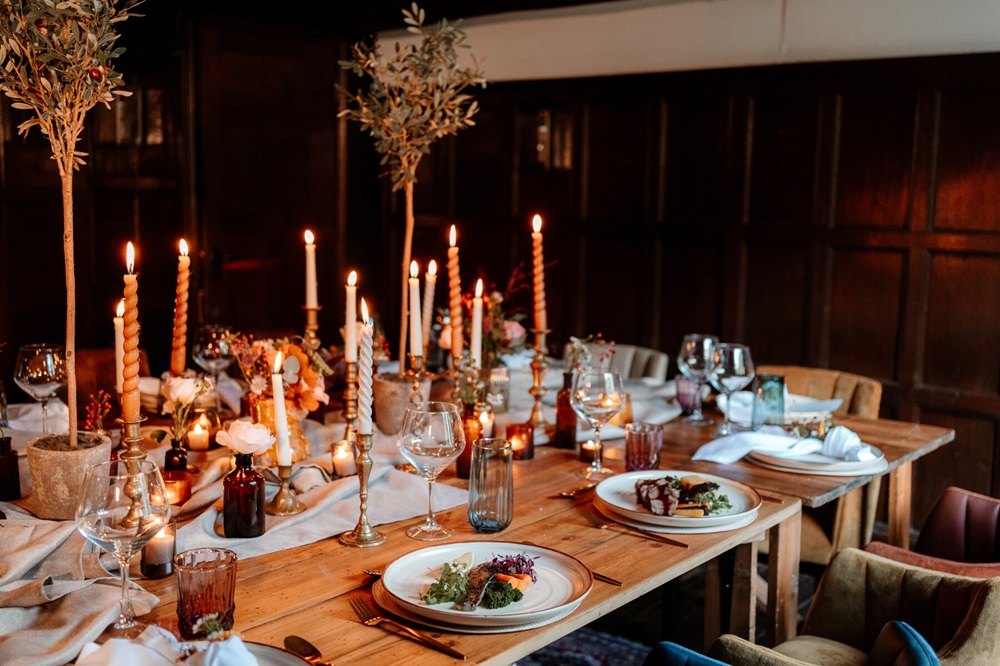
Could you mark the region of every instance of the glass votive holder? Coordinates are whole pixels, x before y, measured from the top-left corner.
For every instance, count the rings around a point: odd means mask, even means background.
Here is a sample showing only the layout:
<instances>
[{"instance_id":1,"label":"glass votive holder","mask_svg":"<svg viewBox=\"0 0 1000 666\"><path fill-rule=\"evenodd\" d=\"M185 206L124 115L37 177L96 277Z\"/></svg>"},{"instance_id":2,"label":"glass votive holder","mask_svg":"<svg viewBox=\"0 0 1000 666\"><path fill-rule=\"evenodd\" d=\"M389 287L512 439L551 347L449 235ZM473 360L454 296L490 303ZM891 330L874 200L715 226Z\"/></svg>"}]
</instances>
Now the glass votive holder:
<instances>
[{"instance_id":1,"label":"glass votive holder","mask_svg":"<svg viewBox=\"0 0 1000 666\"><path fill-rule=\"evenodd\" d=\"M594 461L597 447L597 443L592 440L588 440L588 441L580 443L579 448L579 461L589 463Z\"/></svg>"},{"instance_id":2,"label":"glass votive holder","mask_svg":"<svg viewBox=\"0 0 1000 666\"><path fill-rule=\"evenodd\" d=\"M534 458L534 429L533 425L529 423L523 424L508 424L505 431L506 435L506 439L510 441L512 448L514 460L529 460Z\"/></svg>"},{"instance_id":3,"label":"glass votive holder","mask_svg":"<svg viewBox=\"0 0 1000 666\"><path fill-rule=\"evenodd\" d=\"M142 549L140 559L140 571L144 577L152 579L165 578L173 573L173 562L175 554L176 532L175 522L168 522Z\"/></svg>"},{"instance_id":4,"label":"glass votive holder","mask_svg":"<svg viewBox=\"0 0 1000 666\"><path fill-rule=\"evenodd\" d=\"M162 473L166 497L171 505L179 506L182 505L190 499L192 492L192 488L191 473L187 471L166 471Z\"/></svg>"},{"instance_id":5,"label":"glass votive holder","mask_svg":"<svg viewBox=\"0 0 1000 666\"><path fill-rule=\"evenodd\" d=\"M228 549L214 548L200 548L181 552L174 557L177 603L178 627L182 637L188 640L207 637L207 632L203 625L206 620L215 620L225 631L232 629L234 622L234 596L236 579L237 555Z\"/></svg>"},{"instance_id":6,"label":"glass votive holder","mask_svg":"<svg viewBox=\"0 0 1000 666\"><path fill-rule=\"evenodd\" d=\"M337 476L342 477L357 475L356 456L353 447L348 441L341 441L333 447L332 452L334 472Z\"/></svg>"},{"instance_id":7,"label":"glass votive holder","mask_svg":"<svg viewBox=\"0 0 1000 666\"><path fill-rule=\"evenodd\" d=\"M207 451L215 440L217 433L222 429L221 420L215 406L209 407L195 407L192 411L192 421L187 433L187 443L189 451Z\"/></svg>"},{"instance_id":8,"label":"glass votive holder","mask_svg":"<svg viewBox=\"0 0 1000 666\"><path fill-rule=\"evenodd\" d=\"M684 415L688 416L692 414L696 411L700 411L701 405L701 397L698 383L691 379L683 375L677 375L675 379L677 401Z\"/></svg>"},{"instance_id":9,"label":"glass votive holder","mask_svg":"<svg viewBox=\"0 0 1000 666\"><path fill-rule=\"evenodd\" d=\"M660 462L660 456L663 438L663 431L662 426L644 423L634 422L625 426L626 471L635 471L653 469L658 469Z\"/></svg>"},{"instance_id":10,"label":"glass votive holder","mask_svg":"<svg viewBox=\"0 0 1000 666\"><path fill-rule=\"evenodd\" d=\"M463 408L463 429L467 445L456 461L456 473L459 478L469 479L472 450L471 443L479 439L493 437L495 421L491 406L483 401L474 403L466 403Z\"/></svg>"}]
</instances>

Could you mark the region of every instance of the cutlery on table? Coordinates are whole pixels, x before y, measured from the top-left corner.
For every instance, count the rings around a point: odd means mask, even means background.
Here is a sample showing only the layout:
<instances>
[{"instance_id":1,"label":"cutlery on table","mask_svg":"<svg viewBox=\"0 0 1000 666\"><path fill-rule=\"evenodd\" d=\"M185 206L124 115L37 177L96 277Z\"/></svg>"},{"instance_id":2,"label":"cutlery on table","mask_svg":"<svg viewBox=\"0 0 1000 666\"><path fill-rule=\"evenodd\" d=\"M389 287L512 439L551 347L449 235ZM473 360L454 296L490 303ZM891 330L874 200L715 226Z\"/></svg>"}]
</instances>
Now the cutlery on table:
<instances>
[{"instance_id":1,"label":"cutlery on table","mask_svg":"<svg viewBox=\"0 0 1000 666\"><path fill-rule=\"evenodd\" d=\"M597 580L619 587L623 586L623 583L612 577L599 573L595 571L591 571L592 576ZM522 543L529 546L542 547L540 545L530 541L523 541Z\"/></svg>"},{"instance_id":2,"label":"cutlery on table","mask_svg":"<svg viewBox=\"0 0 1000 666\"><path fill-rule=\"evenodd\" d=\"M589 508L584 508L580 511L588 521L594 526L600 529L608 529L612 527L621 528L634 532L646 538L682 548L688 548L688 544L668 537L633 526L615 522L609 522L604 520L597 515Z\"/></svg>"},{"instance_id":3,"label":"cutlery on table","mask_svg":"<svg viewBox=\"0 0 1000 666\"><path fill-rule=\"evenodd\" d=\"M296 635L290 635L284 638L284 645L287 650L300 656L308 662L316 666L331 666L330 662L322 661L322 653L311 643L307 640Z\"/></svg>"},{"instance_id":4,"label":"cutlery on table","mask_svg":"<svg viewBox=\"0 0 1000 666\"><path fill-rule=\"evenodd\" d=\"M393 626L405 632L418 641L453 657L465 660L465 655L451 647L413 629L391 619L383 617L376 613L367 602L359 598L352 598L349 603L356 614L365 626L377 626L383 623Z\"/></svg>"},{"instance_id":5,"label":"cutlery on table","mask_svg":"<svg viewBox=\"0 0 1000 666\"><path fill-rule=\"evenodd\" d=\"M376 578L380 578L383 573L383 569L363 569L363 573Z\"/></svg>"},{"instance_id":6,"label":"cutlery on table","mask_svg":"<svg viewBox=\"0 0 1000 666\"><path fill-rule=\"evenodd\" d=\"M592 483L567 491L560 492L559 496L563 498L572 499L576 498L577 496L590 491L596 487L597 483Z\"/></svg>"}]
</instances>

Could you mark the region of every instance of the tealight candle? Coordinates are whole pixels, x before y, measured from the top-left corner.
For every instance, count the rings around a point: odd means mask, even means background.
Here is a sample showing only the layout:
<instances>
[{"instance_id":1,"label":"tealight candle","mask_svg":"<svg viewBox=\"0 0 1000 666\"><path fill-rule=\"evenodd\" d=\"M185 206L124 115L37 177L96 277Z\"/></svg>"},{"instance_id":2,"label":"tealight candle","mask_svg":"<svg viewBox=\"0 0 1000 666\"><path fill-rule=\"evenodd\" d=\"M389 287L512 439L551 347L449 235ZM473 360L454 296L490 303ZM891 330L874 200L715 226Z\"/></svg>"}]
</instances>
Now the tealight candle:
<instances>
[{"instance_id":1,"label":"tealight candle","mask_svg":"<svg viewBox=\"0 0 1000 666\"><path fill-rule=\"evenodd\" d=\"M341 442L335 449L333 455L333 460L334 470L337 476L344 477L358 474L357 473L355 458L351 445L347 442Z\"/></svg>"},{"instance_id":2,"label":"tealight candle","mask_svg":"<svg viewBox=\"0 0 1000 666\"><path fill-rule=\"evenodd\" d=\"M173 523L167 523L143 548L141 552L140 571L147 578L163 578L173 574L173 560L175 553L175 527Z\"/></svg>"},{"instance_id":3,"label":"tealight candle","mask_svg":"<svg viewBox=\"0 0 1000 666\"><path fill-rule=\"evenodd\" d=\"M579 458L581 462L593 462L596 452L597 443L592 440L588 440L580 445Z\"/></svg>"},{"instance_id":4,"label":"tealight candle","mask_svg":"<svg viewBox=\"0 0 1000 666\"><path fill-rule=\"evenodd\" d=\"M511 442L513 455L514 460L531 460L534 456L534 439L533 434L534 428L529 422L525 424L508 424L506 427L506 438Z\"/></svg>"},{"instance_id":5,"label":"tealight candle","mask_svg":"<svg viewBox=\"0 0 1000 666\"><path fill-rule=\"evenodd\" d=\"M494 416L491 410L485 410L480 413L479 418L482 427L481 434L481 438L493 438L494 434Z\"/></svg>"},{"instance_id":6,"label":"tealight candle","mask_svg":"<svg viewBox=\"0 0 1000 666\"><path fill-rule=\"evenodd\" d=\"M194 451L203 451L208 450L210 442L209 441L210 433L203 427L201 423L196 421L187 436L188 442L188 449Z\"/></svg>"},{"instance_id":7,"label":"tealight candle","mask_svg":"<svg viewBox=\"0 0 1000 666\"><path fill-rule=\"evenodd\" d=\"M191 496L191 473L186 471L166 471L162 473L165 490L165 494L170 504L176 506L183 505Z\"/></svg>"}]
</instances>

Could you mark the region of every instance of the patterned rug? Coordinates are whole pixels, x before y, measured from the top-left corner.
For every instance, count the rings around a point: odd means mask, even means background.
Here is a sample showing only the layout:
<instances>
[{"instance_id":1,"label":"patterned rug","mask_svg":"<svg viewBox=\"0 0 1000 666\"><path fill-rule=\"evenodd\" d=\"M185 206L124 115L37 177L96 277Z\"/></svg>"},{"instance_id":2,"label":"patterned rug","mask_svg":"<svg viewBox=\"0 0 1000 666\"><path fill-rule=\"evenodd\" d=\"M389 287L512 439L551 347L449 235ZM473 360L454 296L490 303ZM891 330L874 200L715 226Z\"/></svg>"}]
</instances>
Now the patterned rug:
<instances>
[{"instance_id":1,"label":"patterned rug","mask_svg":"<svg viewBox=\"0 0 1000 666\"><path fill-rule=\"evenodd\" d=\"M640 666L651 650L650 646L589 628L584 627L568 635L516 662L516 666Z\"/></svg>"}]
</instances>

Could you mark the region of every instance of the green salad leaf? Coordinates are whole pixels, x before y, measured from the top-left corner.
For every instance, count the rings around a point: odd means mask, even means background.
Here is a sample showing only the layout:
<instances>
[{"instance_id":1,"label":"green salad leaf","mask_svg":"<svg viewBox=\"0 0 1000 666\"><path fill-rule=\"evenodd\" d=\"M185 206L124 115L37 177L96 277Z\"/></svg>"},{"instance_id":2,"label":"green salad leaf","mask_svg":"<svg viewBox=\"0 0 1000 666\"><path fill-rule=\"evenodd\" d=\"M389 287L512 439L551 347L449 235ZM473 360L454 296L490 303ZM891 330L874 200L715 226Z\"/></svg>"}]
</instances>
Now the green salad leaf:
<instances>
[{"instance_id":1,"label":"green salad leaf","mask_svg":"<svg viewBox=\"0 0 1000 666\"><path fill-rule=\"evenodd\" d=\"M468 583L466 572L467 568L456 563L444 563L440 576L420 598L429 605L458 601L465 596Z\"/></svg>"}]
</instances>

